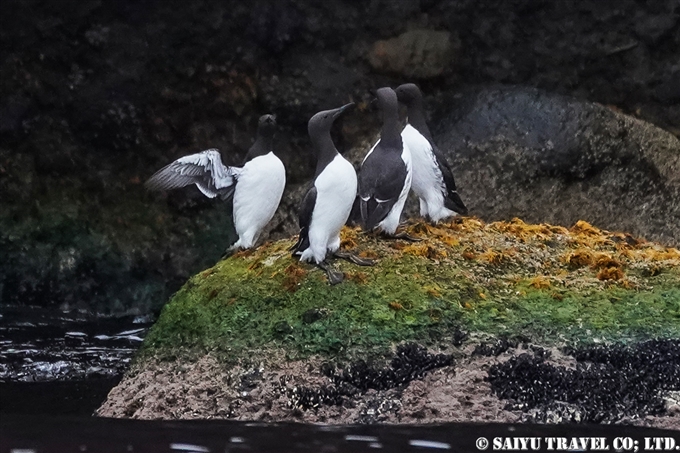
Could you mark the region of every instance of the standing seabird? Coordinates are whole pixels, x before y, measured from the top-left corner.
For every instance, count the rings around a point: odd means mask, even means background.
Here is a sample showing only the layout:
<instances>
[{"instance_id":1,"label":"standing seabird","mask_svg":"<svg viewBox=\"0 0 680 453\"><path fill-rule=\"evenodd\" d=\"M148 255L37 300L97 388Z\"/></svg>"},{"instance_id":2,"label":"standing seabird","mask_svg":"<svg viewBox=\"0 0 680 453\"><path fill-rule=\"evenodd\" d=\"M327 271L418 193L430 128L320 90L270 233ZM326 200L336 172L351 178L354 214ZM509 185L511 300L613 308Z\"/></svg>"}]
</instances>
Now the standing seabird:
<instances>
[{"instance_id":1,"label":"standing seabird","mask_svg":"<svg viewBox=\"0 0 680 453\"><path fill-rule=\"evenodd\" d=\"M377 228L389 236L410 238L406 235L395 235L406 199L411 186L412 174L411 154L407 145L402 140L400 133L401 128L399 124L397 95L390 87L384 87L376 91L377 101L383 120L380 139L369 152L363 161L359 174L359 206L364 229L370 231Z\"/></svg>"},{"instance_id":2,"label":"standing seabird","mask_svg":"<svg viewBox=\"0 0 680 453\"><path fill-rule=\"evenodd\" d=\"M299 255L301 261L312 262L326 271L330 284L337 284L343 280L343 273L333 269L326 260L328 254L347 259L361 265L369 265L373 263L350 254L339 252L340 242L340 230L347 220L357 193L357 177L354 168L345 158L340 155L333 143L330 132L334 120L355 104L351 103L338 108L317 113L308 121L308 131L312 142L317 152L317 162L314 180L303 199L299 215L300 232L298 241L293 247L295 255Z\"/></svg>"},{"instance_id":3,"label":"standing seabird","mask_svg":"<svg viewBox=\"0 0 680 453\"><path fill-rule=\"evenodd\" d=\"M410 83L401 85L395 90L399 101L407 107L408 123L401 133L404 142L410 148L413 164L413 174L412 187L420 202L420 215L428 218L435 223L444 218L454 216L458 214L465 215L468 211L457 191L452 172L444 156L435 145L428 127L425 121L421 91L415 84Z\"/></svg>"},{"instance_id":4,"label":"standing seabird","mask_svg":"<svg viewBox=\"0 0 680 453\"><path fill-rule=\"evenodd\" d=\"M224 201L233 198L233 220L238 239L232 246L227 249L227 253L243 248L252 248L257 241L262 230L272 218L279 204L285 185L285 169L283 163L273 152L273 138L276 128L275 115L263 115L259 120L256 141L249 150L241 167L224 166L218 149L211 149L180 158L155 173L146 183L146 187L151 190L167 190L195 184L202 193L211 199L220 196Z\"/></svg>"}]
</instances>

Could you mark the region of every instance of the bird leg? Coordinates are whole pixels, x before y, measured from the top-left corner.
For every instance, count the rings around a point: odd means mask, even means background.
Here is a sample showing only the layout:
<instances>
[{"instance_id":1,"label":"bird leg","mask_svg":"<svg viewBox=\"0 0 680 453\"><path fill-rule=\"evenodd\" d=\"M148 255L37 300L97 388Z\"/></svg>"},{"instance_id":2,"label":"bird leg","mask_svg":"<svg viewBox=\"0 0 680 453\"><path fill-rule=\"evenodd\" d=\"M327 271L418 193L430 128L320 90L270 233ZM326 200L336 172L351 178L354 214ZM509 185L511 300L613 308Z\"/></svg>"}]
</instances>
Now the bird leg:
<instances>
[{"instance_id":1,"label":"bird leg","mask_svg":"<svg viewBox=\"0 0 680 453\"><path fill-rule=\"evenodd\" d=\"M332 286L340 283L344 280L344 273L335 269L326 261L322 261L321 263L316 264L319 268L325 271L329 282Z\"/></svg>"},{"instance_id":2,"label":"bird leg","mask_svg":"<svg viewBox=\"0 0 680 453\"><path fill-rule=\"evenodd\" d=\"M335 251L334 256L341 259L344 259L353 263L360 266L372 266L376 263L374 260L366 258L362 258L357 255L353 254L349 252L345 252Z\"/></svg>"},{"instance_id":3,"label":"bird leg","mask_svg":"<svg viewBox=\"0 0 680 453\"><path fill-rule=\"evenodd\" d=\"M220 259L223 260L224 260L234 255L237 250L236 248L230 247L231 248L227 248L223 254Z\"/></svg>"}]
</instances>

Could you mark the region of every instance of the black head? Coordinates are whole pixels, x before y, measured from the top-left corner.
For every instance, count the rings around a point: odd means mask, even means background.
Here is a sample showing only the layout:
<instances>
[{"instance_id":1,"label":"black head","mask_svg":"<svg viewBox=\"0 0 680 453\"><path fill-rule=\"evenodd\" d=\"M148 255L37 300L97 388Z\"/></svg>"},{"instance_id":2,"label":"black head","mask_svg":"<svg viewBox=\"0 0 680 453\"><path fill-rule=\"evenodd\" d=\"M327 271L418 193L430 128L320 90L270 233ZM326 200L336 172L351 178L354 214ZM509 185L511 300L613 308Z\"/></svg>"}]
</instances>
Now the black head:
<instances>
[{"instance_id":1,"label":"black head","mask_svg":"<svg viewBox=\"0 0 680 453\"><path fill-rule=\"evenodd\" d=\"M395 89L398 101L402 103L408 107L412 105L422 103L422 94L418 86L412 83L408 83L401 85Z\"/></svg>"},{"instance_id":2,"label":"black head","mask_svg":"<svg viewBox=\"0 0 680 453\"><path fill-rule=\"evenodd\" d=\"M383 87L376 90L375 94L377 98L378 105L380 109L383 113L390 112L398 112L398 104L397 97L395 92L392 88L388 87Z\"/></svg>"},{"instance_id":3,"label":"black head","mask_svg":"<svg viewBox=\"0 0 680 453\"><path fill-rule=\"evenodd\" d=\"M343 113L354 105L354 103L350 103L335 109L318 112L308 121L308 131L310 136L314 139L320 137L324 134L329 134L334 121Z\"/></svg>"},{"instance_id":4,"label":"black head","mask_svg":"<svg viewBox=\"0 0 680 453\"><path fill-rule=\"evenodd\" d=\"M258 123L258 135L264 137L272 137L276 130L276 116L271 114L267 114L260 117Z\"/></svg>"}]
</instances>

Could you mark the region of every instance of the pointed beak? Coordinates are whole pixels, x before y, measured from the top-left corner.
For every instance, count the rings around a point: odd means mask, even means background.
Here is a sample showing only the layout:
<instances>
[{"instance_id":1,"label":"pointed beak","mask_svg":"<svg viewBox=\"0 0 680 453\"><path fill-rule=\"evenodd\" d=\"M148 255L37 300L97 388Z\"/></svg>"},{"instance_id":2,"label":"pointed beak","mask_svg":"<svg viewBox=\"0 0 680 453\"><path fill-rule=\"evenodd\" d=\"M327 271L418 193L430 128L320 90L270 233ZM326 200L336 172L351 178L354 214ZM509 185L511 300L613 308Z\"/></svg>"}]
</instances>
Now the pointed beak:
<instances>
[{"instance_id":1,"label":"pointed beak","mask_svg":"<svg viewBox=\"0 0 680 453\"><path fill-rule=\"evenodd\" d=\"M337 108L335 112L333 114L333 119L335 119L339 117L343 113L355 105L353 102L351 102L341 107Z\"/></svg>"}]
</instances>

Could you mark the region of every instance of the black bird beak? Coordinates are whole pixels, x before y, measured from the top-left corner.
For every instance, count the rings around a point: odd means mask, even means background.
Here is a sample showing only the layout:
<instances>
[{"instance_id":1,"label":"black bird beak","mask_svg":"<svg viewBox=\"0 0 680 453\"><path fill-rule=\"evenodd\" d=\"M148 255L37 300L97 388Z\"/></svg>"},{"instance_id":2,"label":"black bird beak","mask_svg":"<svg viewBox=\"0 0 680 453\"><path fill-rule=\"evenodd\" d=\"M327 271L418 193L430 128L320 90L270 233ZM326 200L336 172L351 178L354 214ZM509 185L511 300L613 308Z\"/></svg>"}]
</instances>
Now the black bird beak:
<instances>
[{"instance_id":1,"label":"black bird beak","mask_svg":"<svg viewBox=\"0 0 680 453\"><path fill-rule=\"evenodd\" d=\"M355 103L351 102L341 107L337 108L335 112L333 114L333 119L335 119L339 117L343 113L355 105Z\"/></svg>"}]
</instances>

